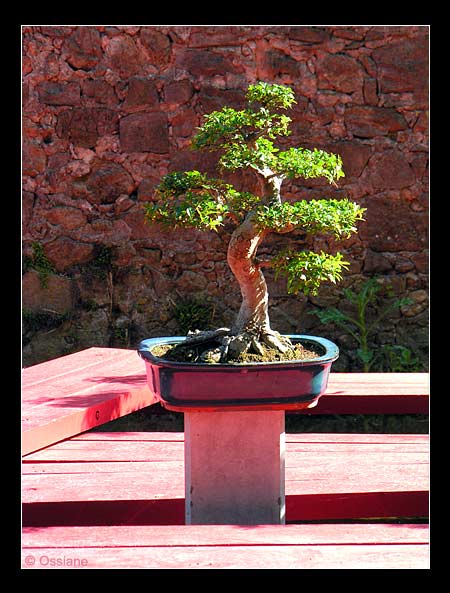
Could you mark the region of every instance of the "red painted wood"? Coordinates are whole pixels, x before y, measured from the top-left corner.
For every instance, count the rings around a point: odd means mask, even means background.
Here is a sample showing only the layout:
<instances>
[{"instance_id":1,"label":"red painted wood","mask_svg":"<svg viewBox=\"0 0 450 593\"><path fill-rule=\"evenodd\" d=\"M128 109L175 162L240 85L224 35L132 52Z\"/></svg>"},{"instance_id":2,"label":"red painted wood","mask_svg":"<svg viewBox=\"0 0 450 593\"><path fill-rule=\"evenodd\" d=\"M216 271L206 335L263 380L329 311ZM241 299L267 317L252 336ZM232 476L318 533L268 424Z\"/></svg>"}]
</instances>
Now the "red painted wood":
<instances>
[{"instance_id":1,"label":"red painted wood","mask_svg":"<svg viewBox=\"0 0 450 593\"><path fill-rule=\"evenodd\" d=\"M32 527L51 526L166 525L184 525L185 519L184 498L157 498L155 499L105 500L24 503L22 517L24 525ZM383 519L417 517L426 517L428 513L428 493L423 491L413 492L339 493L286 496L286 519L288 523L296 523L313 520L324 521L363 519Z\"/></svg>"},{"instance_id":2,"label":"red painted wood","mask_svg":"<svg viewBox=\"0 0 450 593\"><path fill-rule=\"evenodd\" d=\"M24 548L36 546L83 548L88 543L100 547L119 545L124 546L150 545L159 547L172 546L215 546L272 544L277 545L295 544L299 545L338 544L342 545L359 543L364 544L421 544L429 542L429 526L425 524L369 524L326 524L239 526L221 525L210 526L202 525L180 526L135 526L131 530L127 526L95 527L70 527L24 528L22 544Z\"/></svg>"},{"instance_id":3,"label":"red painted wood","mask_svg":"<svg viewBox=\"0 0 450 593\"><path fill-rule=\"evenodd\" d=\"M128 569L256 569L429 569L429 554L428 545L357 545L325 545L319 546L262 546L257 547L237 546L221 548L217 547L187 547L183 546L166 548L145 547L129 548L125 547L72 549L68 548L58 550L41 548L27 550L22 554L24 570L30 558L38 563L33 568L52 569L48 562L53 562L56 568L74 568L74 559L83 562L85 568Z\"/></svg>"},{"instance_id":4,"label":"red painted wood","mask_svg":"<svg viewBox=\"0 0 450 593\"><path fill-rule=\"evenodd\" d=\"M22 380L22 454L26 454L124 415L146 406L156 403L148 388L142 362L135 351L119 349L91 348L86 350L24 369Z\"/></svg>"},{"instance_id":5,"label":"red painted wood","mask_svg":"<svg viewBox=\"0 0 450 593\"><path fill-rule=\"evenodd\" d=\"M161 498L120 500L83 500L52 502L24 502L22 508L22 519L23 525L32 527L49 526L98 526L121 525L185 525L185 496L173 499L161 494Z\"/></svg>"},{"instance_id":6,"label":"red painted wood","mask_svg":"<svg viewBox=\"0 0 450 593\"><path fill-rule=\"evenodd\" d=\"M145 366L134 350L91 348L86 350L24 369L22 380L22 438L23 454L34 451L156 402L148 389L145 373ZM383 413L428 413L428 373L331 373L328 388L316 407L298 412L312 414Z\"/></svg>"},{"instance_id":7,"label":"red painted wood","mask_svg":"<svg viewBox=\"0 0 450 593\"><path fill-rule=\"evenodd\" d=\"M299 412L310 414L429 414L429 373L330 373L329 383L326 392L320 399L316 407Z\"/></svg>"},{"instance_id":8,"label":"red painted wood","mask_svg":"<svg viewBox=\"0 0 450 593\"><path fill-rule=\"evenodd\" d=\"M276 526L199 526L119 527L25 528L22 541L22 560L24 569L31 566L36 568L71 567L76 563L79 568L287 568L429 568L428 529L426 525L369 525L298 525Z\"/></svg>"},{"instance_id":9,"label":"red painted wood","mask_svg":"<svg viewBox=\"0 0 450 593\"><path fill-rule=\"evenodd\" d=\"M402 491L411 491L424 488L428 479L427 451L412 451L407 454L399 451L388 453L381 447L376 450L360 446L343 448L330 452L309 447L297 454L287 444L286 483L291 494L314 494L331 492ZM165 494L170 497L177 497L182 490L184 465L182 457L174 460L164 453L158 459L134 462L114 461L86 461L26 463L22 474L32 489L30 496L34 500L39 500L40 484L48 476L52 483L51 500L73 500L76 495L89 500L92 495L98 498L100 492L105 499L127 499L135 497L150 480L153 497ZM361 476L361 472L368 472L370 462L373 468L370 474L370 483L363 488L367 476ZM351 462L350 467L342 467L342 461ZM66 484L66 475L72 476L71 484ZM96 481L101 477L102 483L97 485ZM155 474L149 477L144 472ZM412 463L416 467L411 471Z\"/></svg>"},{"instance_id":10,"label":"red painted wood","mask_svg":"<svg viewBox=\"0 0 450 593\"><path fill-rule=\"evenodd\" d=\"M57 524L81 525L114 523L119 524L183 523L184 517L183 433L98 433L84 434L26 456L23 465L23 520L27 525ZM286 505L288 521L316 519L338 519L368 517L423 516L428 515L428 435L287 434L286 439Z\"/></svg>"},{"instance_id":11,"label":"red painted wood","mask_svg":"<svg viewBox=\"0 0 450 593\"><path fill-rule=\"evenodd\" d=\"M90 431L60 442L24 457L24 462L33 461L56 461L60 462L87 461L149 461L182 460L184 444L184 432L94 432ZM406 434L361 434L355 433L343 434L301 433L297 434L287 433L286 438L289 451L304 451L313 450L320 453L336 451L342 453L347 445L349 451L354 450L356 445L363 444L375 452L399 451L400 444L402 456L408 452L425 451L428 444L428 435Z\"/></svg>"}]
</instances>

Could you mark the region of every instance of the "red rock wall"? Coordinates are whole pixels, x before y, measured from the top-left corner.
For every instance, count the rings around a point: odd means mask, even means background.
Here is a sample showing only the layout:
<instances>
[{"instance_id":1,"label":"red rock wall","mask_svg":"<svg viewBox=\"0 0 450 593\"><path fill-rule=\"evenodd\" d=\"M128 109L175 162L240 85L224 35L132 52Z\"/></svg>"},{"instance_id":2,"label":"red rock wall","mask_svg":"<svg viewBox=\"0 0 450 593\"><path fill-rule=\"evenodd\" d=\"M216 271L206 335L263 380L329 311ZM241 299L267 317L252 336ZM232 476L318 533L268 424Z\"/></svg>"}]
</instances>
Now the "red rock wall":
<instances>
[{"instance_id":1,"label":"red rock wall","mask_svg":"<svg viewBox=\"0 0 450 593\"><path fill-rule=\"evenodd\" d=\"M368 208L358 235L342 245L353 266L340 287L324 287L317 299L286 297L283 283L268 276L273 324L279 331L332 333L342 346L351 348L344 335L331 328L318 328L318 320L307 312L312 308L329 304L344 306L341 287L355 285L376 273L393 288L394 294L411 297L412 303L389 317L380 329L377 341L404 344L426 358L427 337L428 237L428 26L323 27L289 26L164 26L23 26L23 239L25 261L33 257L33 245L39 245L55 270L45 288L37 280L37 272L29 267L24 277L24 307L29 312L56 311L60 316L51 328L26 325L24 359L29 364L91 345L133 345L151 335L179 333L173 305L195 293L201 300L210 302L215 312L214 321L228 323L239 304L239 291L226 265L227 228L218 235L190 231L164 232L143 223L143 208L160 176L170 171L194 167L214 173L215 155L191 153L188 142L204 114L227 105L241 107L247 85L258 80L287 84L295 89L297 102L292 113L292 134L284 141L286 145L314 146L342 154L346 176L337 190L318 180L286 185L286 197L348 196ZM302 244L301 234L288 238L273 237L264 249L275 250L287 241ZM237 185L253 188L256 180L248 173L233 178ZM328 240L317 238L309 243L318 248L331 246ZM343 365L351 366L351 357L343 357Z\"/></svg>"}]
</instances>

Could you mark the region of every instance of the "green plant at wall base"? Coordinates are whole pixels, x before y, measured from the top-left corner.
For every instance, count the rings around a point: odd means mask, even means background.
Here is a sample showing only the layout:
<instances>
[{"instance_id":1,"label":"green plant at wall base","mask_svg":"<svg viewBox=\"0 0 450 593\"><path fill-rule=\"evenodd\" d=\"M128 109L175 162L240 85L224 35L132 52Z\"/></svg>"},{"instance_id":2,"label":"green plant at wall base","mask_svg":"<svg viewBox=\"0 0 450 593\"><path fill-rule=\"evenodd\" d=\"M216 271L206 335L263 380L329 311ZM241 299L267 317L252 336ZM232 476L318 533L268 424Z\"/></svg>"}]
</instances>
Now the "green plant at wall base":
<instances>
[{"instance_id":1,"label":"green plant at wall base","mask_svg":"<svg viewBox=\"0 0 450 593\"><path fill-rule=\"evenodd\" d=\"M129 347L130 342L129 333L129 328L127 327L117 327L113 329L113 340L117 342L119 344L124 347Z\"/></svg>"},{"instance_id":2,"label":"green plant at wall base","mask_svg":"<svg viewBox=\"0 0 450 593\"><path fill-rule=\"evenodd\" d=\"M404 346L395 344L396 345L386 344L381 346L379 355L372 369L376 371L405 372L421 372L423 367L418 358L414 356L410 349Z\"/></svg>"},{"instance_id":3,"label":"green plant at wall base","mask_svg":"<svg viewBox=\"0 0 450 593\"><path fill-rule=\"evenodd\" d=\"M185 334L193 328L201 330L208 329L212 321L214 313L213 306L207 303L201 301L195 298L185 298L173 304L174 315L181 330Z\"/></svg>"},{"instance_id":4,"label":"green plant at wall base","mask_svg":"<svg viewBox=\"0 0 450 593\"><path fill-rule=\"evenodd\" d=\"M363 371L368 372L378 366L378 370L383 370L379 367L387 366L389 363L397 369L415 365L417 361L408 353L408 349L402 346L381 346L376 353L369 345L369 338L379 329L379 323L393 311L412 302L409 298L399 298L393 300L383 307L376 317L369 322L367 314L369 306L375 304L382 287L376 278L371 278L363 284L358 293L348 288L343 290L346 300L353 306L354 314L348 314L337 308L333 307L320 310L316 309L310 312L317 315L323 324L333 323L355 339L358 346L356 353L362 364Z\"/></svg>"},{"instance_id":5,"label":"green plant at wall base","mask_svg":"<svg viewBox=\"0 0 450 593\"><path fill-rule=\"evenodd\" d=\"M23 262L25 271L32 269L38 272L41 285L44 289L48 287L48 279L50 274L54 274L56 271L51 263L45 255L42 244L33 241L32 246L32 256L24 258Z\"/></svg>"},{"instance_id":6,"label":"green plant at wall base","mask_svg":"<svg viewBox=\"0 0 450 593\"><path fill-rule=\"evenodd\" d=\"M49 310L34 311L24 307L22 310L22 316L23 328L25 332L31 331L34 332L54 329L59 326L65 321L69 320L71 316L69 312L64 314Z\"/></svg>"},{"instance_id":7,"label":"green plant at wall base","mask_svg":"<svg viewBox=\"0 0 450 593\"><path fill-rule=\"evenodd\" d=\"M237 225L228 243L227 261L240 289L242 297L241 306L231 328L222 328L189 338L183 343L211 343L212 334L219 345L220 362L235 360L245 353L263 354L265 346L283 354L293 351L294 346L286 336L282 336L271 328L268 311L268 291L262 269L271 267L277 275L287 276L287 290L291 293L316 294L322 282L338 282L347 265L341 254L285 251L267 261L261 261L257 254L259 246L270 233L286 234L300 228L309 234L326 233L340 239L348 238L357 230L356 225L362 220L365 209L348 199L319 199L288 202L282 197L281 188L284 181L299 178L324 178L333 185L344 176L341 156L316 148L291 147L285 151L274 142L280 136L289 136L291 118L282 113L296 103L293 89L283 85L259 82L249 86L246 95L246 106L239 110L227 106L206 115L191 142L192 149L219 153L218 163L220 172L244 169L254 173L260 183L258 192L239 191L223 179L213 178L197 170L174 172L164 176L157 187L153 201L146 205L146 221L171 228L188 227L219 232L227 221Z\"/></svg>"}]
</instances>

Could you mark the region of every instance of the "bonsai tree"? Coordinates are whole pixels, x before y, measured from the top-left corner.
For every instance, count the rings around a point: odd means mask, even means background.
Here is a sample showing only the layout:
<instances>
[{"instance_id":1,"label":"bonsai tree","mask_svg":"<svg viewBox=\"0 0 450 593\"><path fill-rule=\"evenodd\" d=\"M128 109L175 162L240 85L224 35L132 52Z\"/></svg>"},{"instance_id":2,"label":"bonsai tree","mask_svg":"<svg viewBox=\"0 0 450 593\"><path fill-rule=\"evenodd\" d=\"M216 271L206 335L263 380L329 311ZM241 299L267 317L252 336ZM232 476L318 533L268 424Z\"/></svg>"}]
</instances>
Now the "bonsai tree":
<instances>
[{"instance_id":1,"label":"bonsai tree","mask_svg":"<svg viewBox=\"0 0 450 593\"><path fill-rule=\"evenodd\" d=\"M261 261L258 257L258 248L269 233L288 233L299 227L308 233L330 233L337 238L346 238L356 231L356 222L362 219L364 209L347 199L314 199L291 202L283 200L281 189L285 179L324 177L337 188L336 181L344 175L340 156L317 149L311 150L299 147L280 150L273 141L290 133L288 126L291 120L284 112L296 102L293 90L287 86L259 82L249 86L246 94L247 106L240 111L226 106L207 115L192 140L192 148L198 150L217 151L220 156L218 163L220 172L251 168L259 178L260 186L258 193L239 191L231 184L220 178L211 178L197 170L170 173L164 176L156 189L155 201L146 205L146 221L165 224L170 227L189 227L217 231L228 218L236 225L228 246L227 261L240 287L242 302L232 327L188 334L184 346L205 343L211 352L211 342L216 345L214 362L236 360L244 352L264 353L264 346L286 355L294 348L290 340L271 328L268 312L268 291L262 268L271 267L277 275L286 275L288 293L316 294L321 283L325 281L334 283L342 278L342 271L349 266L340 253L333 254L320 252L284 250L269 260Z\"/></svg>"}]
</instances>

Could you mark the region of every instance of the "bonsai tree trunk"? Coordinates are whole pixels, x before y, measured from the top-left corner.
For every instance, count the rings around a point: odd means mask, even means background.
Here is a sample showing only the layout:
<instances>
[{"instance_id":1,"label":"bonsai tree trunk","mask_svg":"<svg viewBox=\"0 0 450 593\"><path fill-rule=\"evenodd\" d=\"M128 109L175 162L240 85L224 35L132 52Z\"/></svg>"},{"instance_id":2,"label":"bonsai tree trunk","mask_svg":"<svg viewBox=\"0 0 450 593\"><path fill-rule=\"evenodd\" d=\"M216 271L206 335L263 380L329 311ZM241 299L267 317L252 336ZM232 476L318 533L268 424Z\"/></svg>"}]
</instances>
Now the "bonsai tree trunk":
<instances>
[{"instance_id":1,"label":"bonsai tree trunk","mask_svg":"<svg viewBox=\"0 0 450 593\"><path fill-rule=\"evenodd\" d=\"M268 312L268 294L267 285L260 266L255 260L258 248L269 231L258 229L254 223L255 214L252 210L247 215L242 224L236 228L231 238L228 249L227 258L228 263L240 287L242 298L241 308L231 329L232 337L228 347L231 354L235 355L245 351L251 347L261 353L261 342L282 352L286 351L289 347L289 341L278 333L271 330ZM263 178L263 202L268 205L281 201L280 190L282 178L269 174Z\"/></svg>"},{"instance_id":2,"label":"bonsai tree trunk","mask_svg":"<svg viewBox=\"0 0 450 593\"><path fill-rule=\"evenodd\" d=\"M232 334L236 335L250 331L269 329L268 306L268 294L266 282L260 267L254 261L258 247L267 233L266 231L258 231L252 221L253 213L249 213L243 223L234 231L229 244L227 258L228 263L239 285L242 296L242 302L239 312L232 328Z\"/></svg>"}]
</instances>

